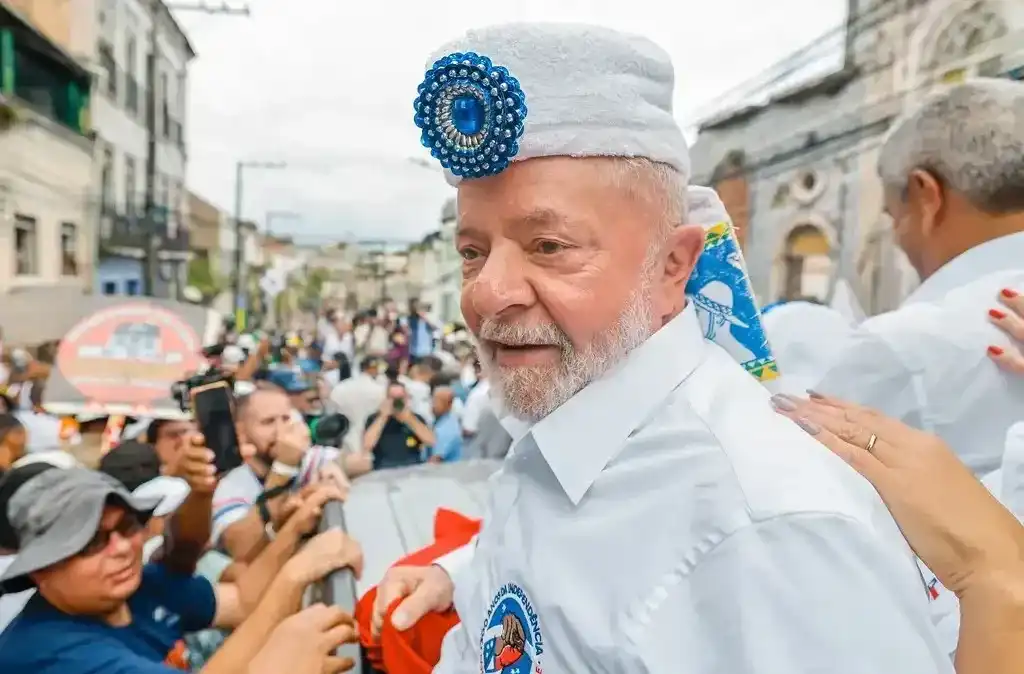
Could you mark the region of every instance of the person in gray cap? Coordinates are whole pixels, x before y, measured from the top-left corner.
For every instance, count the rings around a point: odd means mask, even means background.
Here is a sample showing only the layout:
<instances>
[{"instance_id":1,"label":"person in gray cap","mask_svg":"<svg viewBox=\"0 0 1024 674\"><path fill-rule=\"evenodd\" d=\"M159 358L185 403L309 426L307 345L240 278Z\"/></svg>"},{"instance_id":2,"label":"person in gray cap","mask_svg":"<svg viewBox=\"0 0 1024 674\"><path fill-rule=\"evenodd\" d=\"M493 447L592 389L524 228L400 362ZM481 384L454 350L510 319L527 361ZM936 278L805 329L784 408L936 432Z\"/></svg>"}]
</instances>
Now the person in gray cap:
<instances>
[{"instance_id":1,"label":"person in gray cap","mask_svg":"<svg viewBox=\"0 0 1024 674\"><path fill-rule=\"evenodd\" d=\"M304 501L280 531L262 564L254 563L239 584L212 583L202 577L179 573L161 562L143 564L144 528L161 500L137 498L112 476L78 467L41 471L17 487L6 504L6 513L17 540L17 554L0 577L0 593L17 593L35 588L36 592L0 637L0 672L43 674L170 674L180 641L187 634L212 627L235 630L202 672L244 671L276 625L297 608L307 584L342 566L361 567L361 551L338 529L319 534L293 555L300 541L315 528L324 499ZM342 671L337 661L324 671Z\"/></svg>"},{"instance_id":2,"label":"person in gray cap","mask_svg":"<svg viewBox=\"0 0 1024 674\"><path fill-rule=\"evenodd\" d=\"M462 623L447 634L436 674L479 672L614 672L678 674L884 673L931 674L952 672L952 663L935 641L917 568L893 520L872 488L795 424L774 411L769 392L724 349L704 338L694 305L684 291L705 245L705 230L687 217L688 149L672 112L674 71L667 53L644 38L597 27L567 24L512 24L471 31L431 57L413 106L422 141L458 189L456 247L463 260L462 310L491 383L491 393L515 445L492 482L483 529L458 569L450 557L429 568L393 568L378 589L375 624L391 601L408 594L391 619L400 630L425 610L441 610L453 601Z\"/></svg>"}]
</instances>

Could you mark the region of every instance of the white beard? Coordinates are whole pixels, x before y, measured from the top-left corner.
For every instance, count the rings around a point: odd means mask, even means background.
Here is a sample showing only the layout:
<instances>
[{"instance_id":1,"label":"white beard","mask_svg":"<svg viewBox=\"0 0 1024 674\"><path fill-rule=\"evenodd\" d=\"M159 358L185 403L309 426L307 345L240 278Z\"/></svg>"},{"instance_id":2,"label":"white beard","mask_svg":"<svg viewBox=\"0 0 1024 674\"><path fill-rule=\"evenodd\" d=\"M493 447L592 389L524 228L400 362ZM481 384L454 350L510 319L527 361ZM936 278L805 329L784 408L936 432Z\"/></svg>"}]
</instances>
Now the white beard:
<instances>
[{"instance_id":1,"label":"white beard","mask_svg":"<svg viewBox=\"0 0 1024 674\"><path fill-rule=\"evenodd\" d=\"M645 270L640 285L630 296L623 311L613 325L601 333L584 350L577 350L562 330L553 324L528 328L516 324L483 320L478 338L514 345L540 344L557 346L562 352L557 364L544 366L502 367L496 364L492 348L478 345L479 358L492 390L506 412L526 421L537 421L548 415L593 381L599 378L648 338L652 334L653 313L651 303L651 275Z\"/></svg>"}]
</instances>

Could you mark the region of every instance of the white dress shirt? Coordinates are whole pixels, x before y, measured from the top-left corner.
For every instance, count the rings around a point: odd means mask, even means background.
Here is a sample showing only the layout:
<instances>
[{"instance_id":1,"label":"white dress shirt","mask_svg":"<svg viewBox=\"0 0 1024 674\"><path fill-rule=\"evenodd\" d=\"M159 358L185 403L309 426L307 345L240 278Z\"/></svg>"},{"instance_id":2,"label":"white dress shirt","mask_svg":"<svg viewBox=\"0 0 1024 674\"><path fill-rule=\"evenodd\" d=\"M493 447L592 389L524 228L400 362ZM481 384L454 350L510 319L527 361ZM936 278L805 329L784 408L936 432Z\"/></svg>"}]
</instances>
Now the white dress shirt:
<instances>
[{"instance_id":1,"label":"white dress shirt","mask_svg":"<svg viewBox=\"0 0 1024 674\"><path fill-rule=\"evenodd\" d=\"M350 425L342 444L343 448L350 451L361 451L366 419L382 405L386 392L386 384L364 372L360 373L339 383L330 393L330 402L337 411L348 418Z\"/></svg>"},{"instance_id":2,"label":"white dress shirt","mask_svg":"<svg viewBox=\"0 0 1024 674\"><path fill-rule=\"evenodd\" d=\"M428 425L433 423L434 417L432 399L432 392L429 383L424 382L412 379L406 376L400 376L399 380L405 387L410 408L413 413L421 417Z\"/></svg>"},{"instance_id":3,"label":"white dress shirt","mask_svg":"<svg viewBox=\"0 0 1024 674\"><path fill-rule=\"evenodd\" d=\"M663 674L952 674L952 663L936 642L919 573L893 520L870 485L793 423L774 412L767 391L719 347L704 340L692 305L627 357L624 362L535 425L506 420L516 444L492 483L484 524L470 562L455 576L455 603L462 622L446 635L437 674L466 674L473 672ZM522 648L495 648L504 628L514 636L516 621L526 639Z\"/></svg>"},{"instance_id":4,"label":"white dress shirt","mask_svg":"<svg viewBox=\"0 0 1024 674\"><path fill-rule=\"evenodd\" d=\"M1008 287L1024 292L1024 232L989 241L960 255L923 282L899 309L864 321L849 339L843 351L814 389L872 407L911 426L939 435L980 478L1000 467L1007 429L1020 419L1024 404L1024 379L1001 371L987 356L988 345L1009 345L1008 337L989 322L986 309L998 306L999 290Z\"/></svg>"}]
</instances>

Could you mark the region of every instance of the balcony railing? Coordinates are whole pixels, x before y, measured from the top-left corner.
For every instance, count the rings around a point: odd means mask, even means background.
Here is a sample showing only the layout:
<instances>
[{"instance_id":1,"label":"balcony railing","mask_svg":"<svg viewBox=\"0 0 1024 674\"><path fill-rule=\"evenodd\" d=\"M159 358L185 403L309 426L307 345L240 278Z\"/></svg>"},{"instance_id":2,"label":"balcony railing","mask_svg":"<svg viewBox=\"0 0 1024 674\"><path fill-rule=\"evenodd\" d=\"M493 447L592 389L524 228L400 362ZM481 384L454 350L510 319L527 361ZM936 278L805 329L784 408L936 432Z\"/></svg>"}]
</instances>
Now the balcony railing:
<instances>
[{"instance_id":1,"label":"balcony railing","mask_svg":"<svg viewBox=\"0 0 1024 674\"><path fill-rule=\"evenodd\" d=\"M109 208L101 207L100 247L109 253L118 250L130 250L136 253L145 252L149 237L156 237L155 246L158 251L177 252L187 252L189 248L189 235L186 227L179 225L172 234L171 219L178 217L162 208L154 208L154 217L150 220L140 216L111 213Z\"/></svg>"}]
</instances>

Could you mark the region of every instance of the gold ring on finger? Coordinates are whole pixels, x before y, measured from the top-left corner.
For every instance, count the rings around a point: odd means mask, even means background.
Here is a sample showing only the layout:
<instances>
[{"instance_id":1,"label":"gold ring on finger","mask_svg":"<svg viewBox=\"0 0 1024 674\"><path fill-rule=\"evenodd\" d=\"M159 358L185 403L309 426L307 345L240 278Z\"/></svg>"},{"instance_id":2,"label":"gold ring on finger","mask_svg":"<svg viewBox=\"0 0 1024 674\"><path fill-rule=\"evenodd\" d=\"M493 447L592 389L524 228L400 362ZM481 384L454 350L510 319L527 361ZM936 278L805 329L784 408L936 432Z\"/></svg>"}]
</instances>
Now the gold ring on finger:
<instances>
[{"instance_id":1,"label":"gold ring on finger","mask_svg":"<svg viewBox=\"0 0 1024 674\"><path fill-rule=\"evenodd\" d=\"M878 438L876 434L872 433L870 436L865 449L868 453L872 452Z\"/></svg>"}]
</instances>

